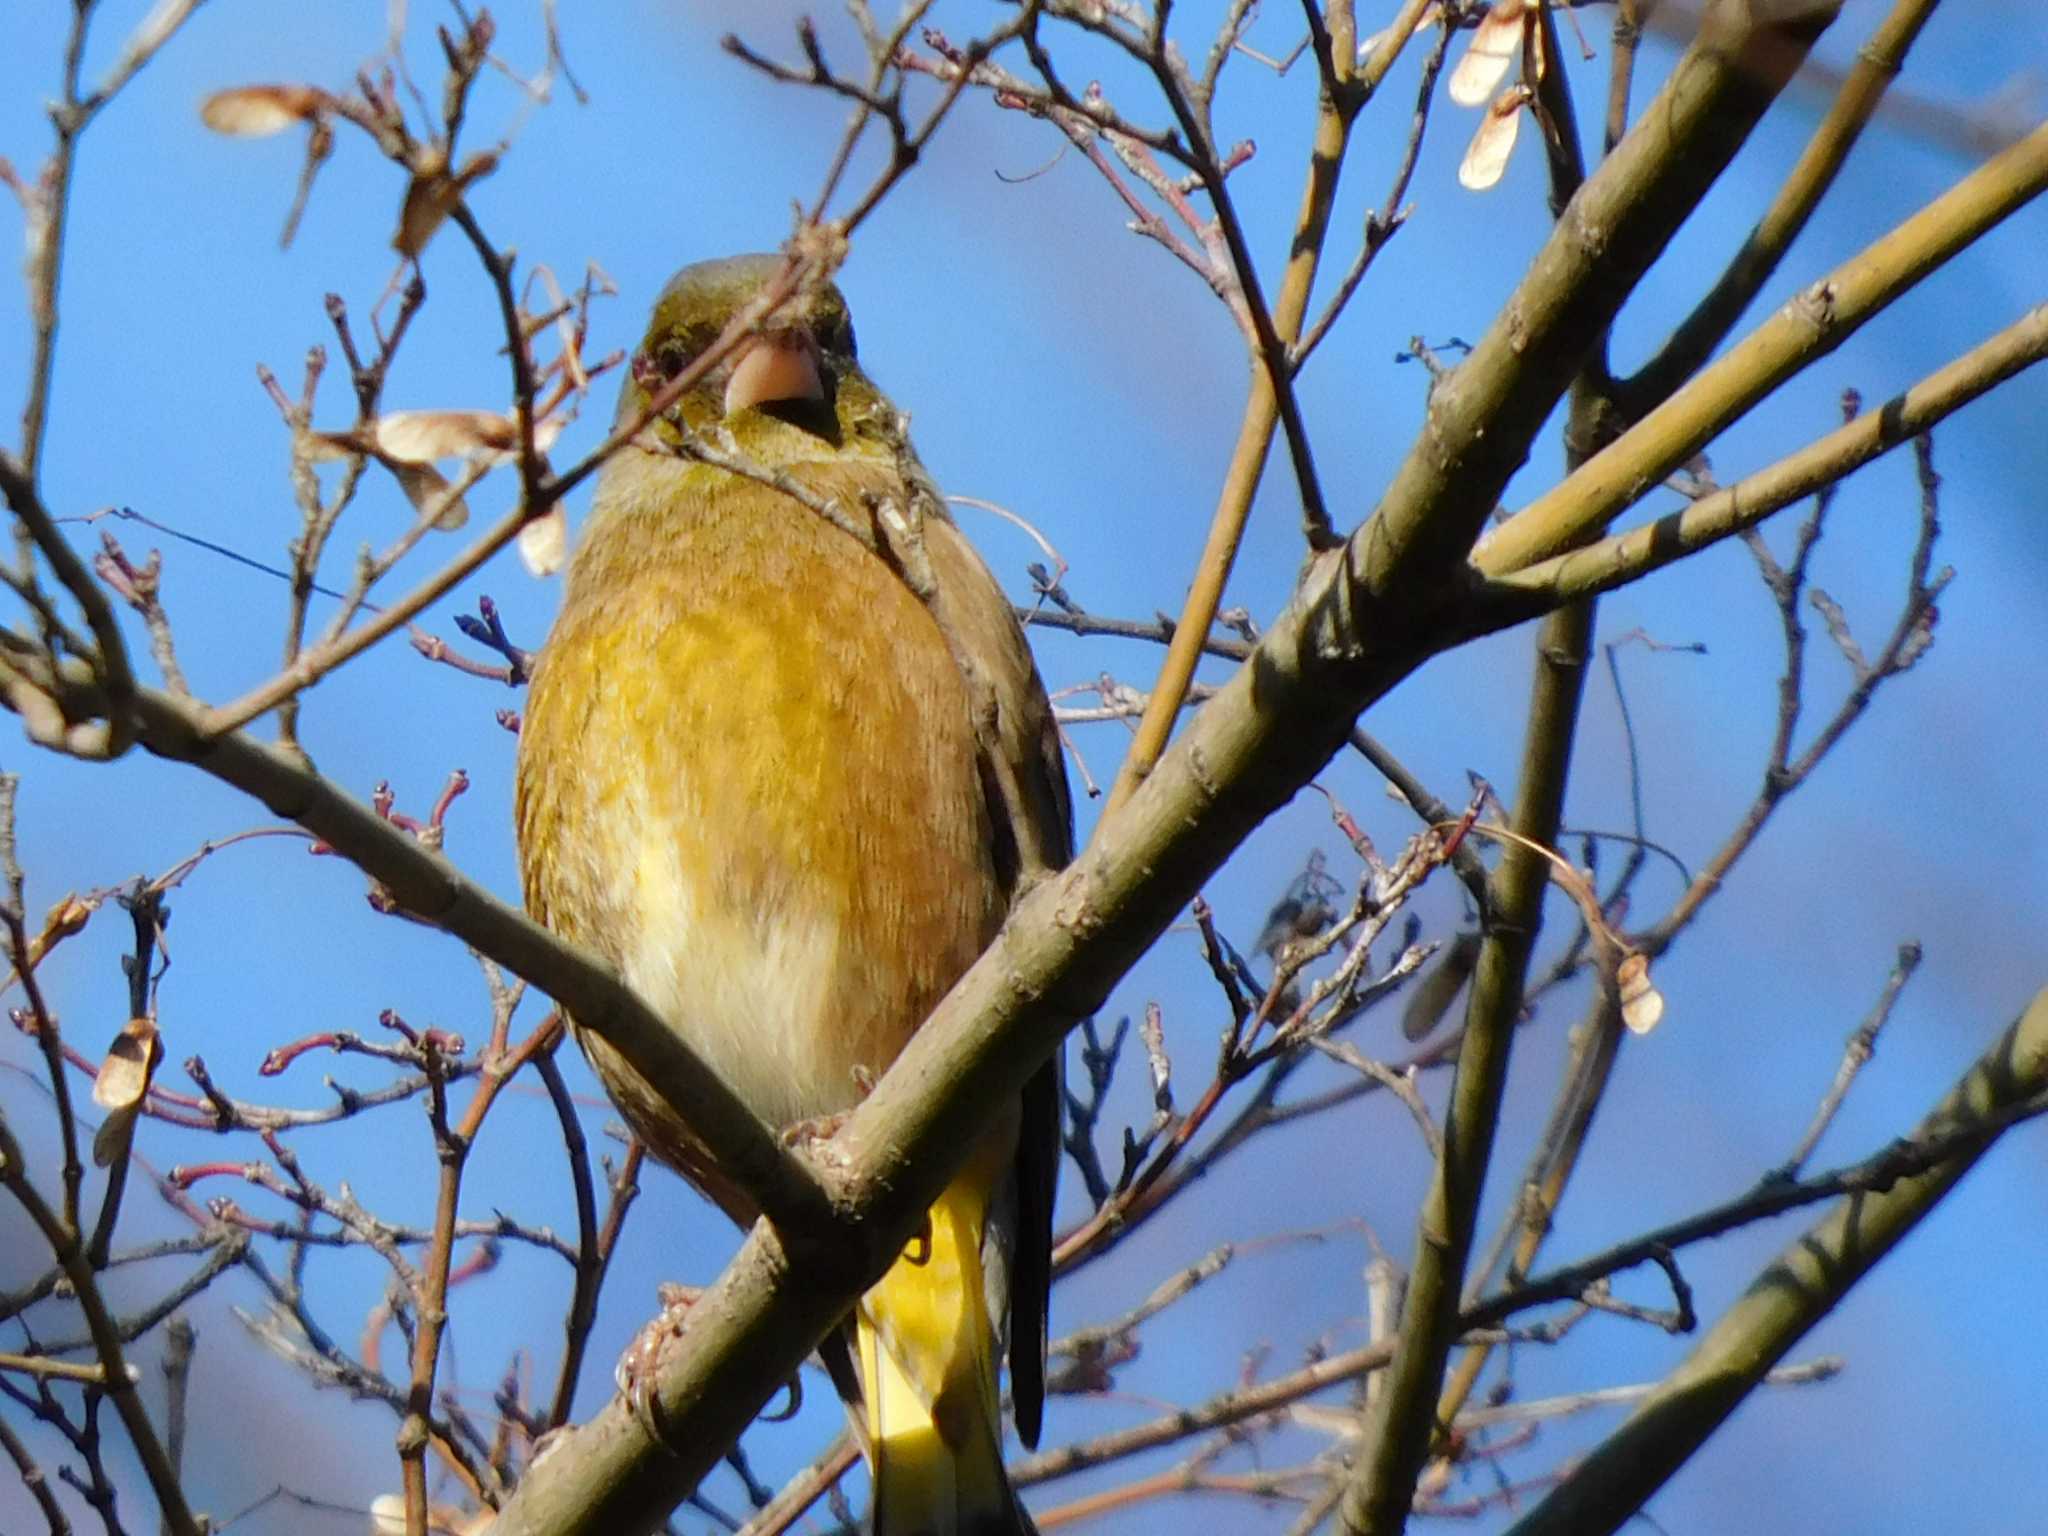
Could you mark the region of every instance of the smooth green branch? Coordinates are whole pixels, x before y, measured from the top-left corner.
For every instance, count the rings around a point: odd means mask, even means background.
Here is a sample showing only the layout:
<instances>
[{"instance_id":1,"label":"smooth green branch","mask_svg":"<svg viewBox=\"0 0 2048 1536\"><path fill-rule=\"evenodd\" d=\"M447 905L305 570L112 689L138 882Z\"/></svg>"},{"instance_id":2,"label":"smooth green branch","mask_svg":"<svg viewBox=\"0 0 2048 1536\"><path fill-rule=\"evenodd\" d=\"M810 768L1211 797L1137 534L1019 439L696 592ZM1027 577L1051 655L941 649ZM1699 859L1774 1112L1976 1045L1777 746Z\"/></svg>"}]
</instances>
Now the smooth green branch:
<instances>
[{"instance_id":1,"label":"smooth green branch","mask_svg":"<svg viewBox=\"0 0 2048 1536\"><path fill-rule=\"evenodd\" d=\"M1512 1528L1509 1536L1594 1536L1619 1529L1686 1462L1786 1353L1947 1194L2007 1127L2009 1113L2048 1090L2048 988L2043 991L1915 1131L1918 1140L1965 1137L1963 1147L1947 1161L1900 1180L1885 1191L1851 1193L1779 1254L1669 1378L1546 1499Z\"/></svg>"},{"instance_id":2,"label":"smooth green branch","mask_svg":"<svg viewBox=\"0 0 2048 1536\"><path fill-rule=\"evenodd\" d=\"M1897 396L1781 460L1676 512L1596 544L1512 569L1513 554L1486 543L1475 552L1472 563L1487 581L1474 603L1480 632L1507 627L1558 604L1620 587L1750 527L1930 429L1957 410L2048 356L2048 305L2043 305Z\"/></svg>"},{"instance_id":3,"label":"smooth green branch","mask_svg":"<svg viewBox=\"0 0 2048 1536\"><path fill-rule=\"evenodd\" d=\"M1877 241L1799 294L1731 350L1576 471L1509 519L1485 542L1485 566L1493 572L1519 568L1558 554L1598 533L1795 374L1834 351L1859 328L2048 187L2048 124L2044 124Z\"/></svg>"},{"instance_id":4,"label":"smooth green branch","mask_svg":"<svg viewBox=\"0 0 2048 1536\"><path fill-rule=\"evenodd\" d=\"M1823 4L1792 23L1754 24L1741 0L1721 0L1637 135L1583 187L1561 231L1481 352L1438 392L1430 428L1378 515L1339 552L1312 561L1295 603L1070 867L1033 891L836 1137L842 1208L864 1217L864 1248L906 1242L986 1105L1023 1084L1075 1020L1093 1009L1240 841L1328 762L1359 713L1450 640L1430 599L1462 571L1471 541L1576 362L1751 128L1836 7ZM655 1520L714 1463L718 1452L838 1315L857 1283L833 1295L826 1276L795 1272L774 1233L758 1224L731 1267L694 1310L690 1332L660 1365L653 1390L670 1443L656 1446L619 1402L577 1433L576 1450L537 1467L499 1518L503 1532L605 1532Z\"/></svg>"},{"instance_id":5,"label":"smooth green branch","mask_svg":"<svg viewBox=\"0 0 2048 1536\"><path fill-rule=\"evenodd\" d=\"M1716 284L1672 334L1662 349L1632 378L1617 385L1616 394L1630 415L1640 414L1640 406L1664 400L1703 364L1778 268L1782 258L1809 221L1903 65L1905 57L1939 0L1899 0L1857 53L1853 67L1771 203Z\"/></svg>"},{"instance_id":6,"label":"smooth green branch","mask_svg":"<svg viewBox=\"0 0 2048 1536\"><path fill-rule=\"evenodd\" d=\"M1354 92L1324 93L1288 261L1274 305L1267 305L1246 238L1206 134L1206 106L1188 101L1163 51L1152 54L1154 70L1192 145L1200 149L1202 174L1251 325L1255 366L1238 436L1184 607L1147 707L1110 793L1109 807L1121 806L1165 750L1235 563L1277 425L1284 429L1293 461L1309 547L1324 550L1339 542L1331 528L1295 393L1291 349L1298 342L1320 261L1354 120L1364 97ZM1344 28L1346 57L1356 50Z\"/></svg>"},{"instance_id":7,"label":"smooth green branch","mask_svg":"<svg viewBox=\"0 0 2048 1536\"><path fill-rule=\"evenodd\" d=\"M1532 846L1554 843L1562 811L1593 623L1593 604L1565 606L1545 619L1535 645L1536 669L1512 821L1519 837L1488 884L1487 929L1475 968L1446 1120L1444 1144L1422 1207L1416 1249L1391 1370L1374 1397L1357 1469L1338 1510L1345 1531L1397 1533L1404 1528L1421 1471L1437 1436L1435 1407L1449 1355L1462 1331L1457 1316L1498 1125L1515 1029L1522 1008L1528 962L1538 934L1551 871Z\"/></svg>"},{"instance_id":8,"label":"smooth green branch","mask_svg":"<svg viewBox=\"0 0 2048 1536\"><path fill-rule=\"evenodd\" d=\"M1579 190L1497 318L1463 363L1432 391L1423 428L1360 538L1350 545L1351 581L1359 594L1374 594L1433 613L1442 598L1442 580L1462 564L1561 395L1637 284L1700 202L1839 9L1839 2L1765 7L1742 0L1717 0L1705 10L1697 36L1632 131Z\"/></svg>"}]
</instances>

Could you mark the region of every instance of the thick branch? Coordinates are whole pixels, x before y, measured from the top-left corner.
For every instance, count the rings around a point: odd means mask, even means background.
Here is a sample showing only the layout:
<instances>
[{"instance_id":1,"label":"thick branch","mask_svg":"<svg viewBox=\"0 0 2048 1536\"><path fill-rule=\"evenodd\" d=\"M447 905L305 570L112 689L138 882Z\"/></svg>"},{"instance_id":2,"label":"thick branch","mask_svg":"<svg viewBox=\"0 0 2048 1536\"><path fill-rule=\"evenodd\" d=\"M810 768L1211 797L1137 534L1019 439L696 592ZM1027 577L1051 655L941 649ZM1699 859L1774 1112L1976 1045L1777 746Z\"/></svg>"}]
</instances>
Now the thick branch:
<instances>
[{"instance_id":1,"label":"thick branch","mask_svg":"<svg viewBox=\"0 0 2048 1536\"><path fill-rule=\"evenodd\" d=\"M1490 537L1482 556L1491 570L1513 569L1559 553L1600 530L1794 374L1833 351L1860 327L1933 271L2048 188L2048 125L2042 126L1799 295L1737 346L1560 484L1528 505Z\"/></svg>"},{"instance_id":2,"label":"thick branch","mask_svg":"<svg viewBox=\"0 0 2048 1536\"><path fill-rule=\"evenodd\" d=\"M122 755L132 738L127 706L135 688L132 667L110 601L88 566L61 533L39 495L32 470L6 452L0 450L0 494L63 585L83 611L94 642L93 656L111 705L103 731L87 733L76 740L80 754L111 757Z\"/></svg>"},{"instance_id":3,"label":"thick branch","mask_svg":"<svg viewBox=\"0 0 2048 1536\"><path fill-rule=\"evenodd\" d=\"M1490 580L1478 607L1486 630L1506 627L1562 602L1617 588L1750 527L1931 428L1965 405L2048 356L2048 305L2043 305L1897 396L1781 460L1676 512L1584 548L1511 570L1505 563L1513 557L1489 544L1475 553L1474 565Z\"/></svg>"},{"instance_id":4,"label":"thick branch","mask_svg":"<svg viewBox=\"0 0 2048 1536\"><path fill-rule=\"evenodd\" d=\"M1937 1166L1903 1179L1881 1193L1852 1193L1781 1252L1671 1376L1546 1499L1512 1529L1511 1536L1593 1536L1619 1529L1697 1450L1776 1363L1964 1176L2004 1128L2005 1114L2048 1090L2048 990L2044 990L1920 1126L1915 1139L1948 1138L1982 1125L1983 1136Z\"/></svg>"},{"instance_id":5,"label":"thick branch","mask_svg":"<svg viewBox=\"0 0 2048 1536\"><path fill-rule=\"evenodd\" d=\"M1577 357L1763 109L1784 73L1749 55L1759 41L1802 54L1816 29L1785 24L1749 34L1743 6L1723 3L1648 119L1651 127L1588 182L1531 288L1480 351L1502 379L1496 388L1473 366L1440 391L1431 430L1378 516L1340 555L1314 561L1296 603L1069 869L1036 888L834 1141L846 1159L841 1194L865 1221L864 1249L885 1254L906 1241L990 1102L1022 1085L1077 1017L1088 1014L1242 839L1343 745L1355 715L1415 667L1434 640L1395 613L1376 613L1380 592L1406 603L1446 582L1558 391L1559 361ZM579 1433L578 1451L538 1468L499 1519L504 1532L613 1530L646 1522L712 1467L720 1449L838 1316L859 1281L793 1273L774 1234L758 1225L733 1265L696 1308L691 1329L653 1383L671 1446L657 1448L617 1402ZM1591 219L1606 237L1596 251L1581 238Z\"/></svg>"},{"instance_id":6,"label":"thick branch","mask_svg":"<svg viewBox=\"0 0 2048 1536\"><path fill-rule=\"evenodd\" d=\"M1580 190L1502 313L1462 365L1434 389L1420 440L1397 472L1362 542L1352 541L1353 582L1364 593L1406 596L1426 611L1442 594L1436 581L1465 556L1560 395L1633 287L1702 198L1840 6L1823 0L1769 8L1770 21L1746 0L1717 0L1704 15L1699 34L1632 132Z\"/></svg>"},{"instance_id":7,"label":"thick branch","mask_svg":"<svg viewBox=\"0 0 2048 1536\"><path fill-rule=\"evenodd\" d=\"M1772 275L1795 238L1804 229L1903 64L1906 55L1939 0L1896 0L1894 8L1859 51L1854 65L1797 162L1724 273L1658 353L1636 376L1616 389L1626 409L1664 400L1704 363Z\"/></svg>"}]
</instances>

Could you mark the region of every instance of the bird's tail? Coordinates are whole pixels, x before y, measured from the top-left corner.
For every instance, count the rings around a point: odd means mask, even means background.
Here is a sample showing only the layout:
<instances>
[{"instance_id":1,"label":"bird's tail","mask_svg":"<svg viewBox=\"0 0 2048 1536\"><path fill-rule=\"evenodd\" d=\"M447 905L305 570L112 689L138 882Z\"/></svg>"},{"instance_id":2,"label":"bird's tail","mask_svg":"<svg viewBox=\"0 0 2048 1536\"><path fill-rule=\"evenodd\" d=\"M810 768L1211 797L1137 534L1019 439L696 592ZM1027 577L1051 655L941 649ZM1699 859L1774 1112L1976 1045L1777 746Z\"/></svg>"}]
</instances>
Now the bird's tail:
<instances>
[{"instance_id":1,"label":"bird's tail","mask_svg":"<svg viewBox=\"0 0 2048 1536\"><path fill-rule=\"evenodd\" d=\"M873 1481L873 1536L1037 1536L1014 1492L1003 1469L997 1371L998 1340L989 1312L983 1254L984 1230L1001 1160L978 1156L930 1209L928 1225L857 1307L855 1329L863 1399L862 1416Z\"/></svg>"}]
</instances>

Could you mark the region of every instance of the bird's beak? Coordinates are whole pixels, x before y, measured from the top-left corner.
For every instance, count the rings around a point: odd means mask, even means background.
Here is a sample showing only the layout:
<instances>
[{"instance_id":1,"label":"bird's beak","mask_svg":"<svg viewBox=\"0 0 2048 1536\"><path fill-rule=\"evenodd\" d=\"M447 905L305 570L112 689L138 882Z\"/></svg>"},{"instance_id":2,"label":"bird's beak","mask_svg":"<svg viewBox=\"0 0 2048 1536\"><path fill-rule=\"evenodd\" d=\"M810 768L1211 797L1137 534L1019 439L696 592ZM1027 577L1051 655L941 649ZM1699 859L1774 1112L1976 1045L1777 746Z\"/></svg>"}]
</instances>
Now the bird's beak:
<instances>
[{"instance_id":1,"label":"bird's beak","mask_svg":"<svg viewBox=\"0 0 2048 1536\"><path fill-rule=\"evenodd\" d=\"M823 402L827 397L818 346L808 329L798 329L757 337L740 353L733 366L724 395L724 409L728 416L741 409L798 401Z\"/></svg>"}]
</instances>

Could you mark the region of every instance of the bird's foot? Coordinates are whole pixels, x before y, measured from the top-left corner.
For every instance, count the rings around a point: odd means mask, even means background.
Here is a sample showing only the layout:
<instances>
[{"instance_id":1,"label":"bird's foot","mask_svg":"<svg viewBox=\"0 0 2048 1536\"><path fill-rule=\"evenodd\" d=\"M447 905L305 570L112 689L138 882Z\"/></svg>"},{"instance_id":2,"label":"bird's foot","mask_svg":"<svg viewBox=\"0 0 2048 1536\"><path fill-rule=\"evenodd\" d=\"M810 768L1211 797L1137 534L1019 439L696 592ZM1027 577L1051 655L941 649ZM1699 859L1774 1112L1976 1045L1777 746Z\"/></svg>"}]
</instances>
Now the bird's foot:
<instances>
[{"instance_id":1,"label":"bird's foot","mask_svg":"<svg viewBox=\"0 0 2048 1536\"><path fill-rule=\"evenodd\" d=\"M688 1315L700 1292L696 1288L665 1281L656 1288L662 1311L640 1330L615 1366L615 1382L641 1427L657 1444L668 1444L657 1393L662 1352L682 1337L687 1328Z\"/></svg>"},{"instance_id":2,"label":"bird's foot","mask_svg":"<svg viewBox=\"0 0 2048 1536\"><path fill-rule=\"evenodd\" d=\"M841 1111L830 1114L805 1118L792 1123L782 1129L781 1138L786 1147L813 1150L817 1143L830 1141L850 1118L851 1111Z\"/></svg>"},{"instance_id":3,"label":"bird's foot","mask_svg":"<svg viewBox=\"0 0 2048 1536\"><path fill-rule=\"evenodd\" d=\"M844 1171L847 1161L843 1151L833 1140L851 1115L851 1111L840 1111L829 1114L802 1119L785 1127L781 1134L784 1145L800 1153L813 1164L825 1170Z\"/></svg>"},{"instance_id":4,"label":"bird's foot","mask_svg":"<svg viewBox=\"0 0 2048 1536\"><path fill-rule=\"evenodd\" d=\"M780 1135L784 1145L792 1149L800 1149L815 1159L851 1117L852 1110L843 1110L804 1118L785 1126ZM863 1067L855 1067L854 1084L863 1101L872 1091L876 1080L874 1074Z\"/></svg>"}]
</instances>

